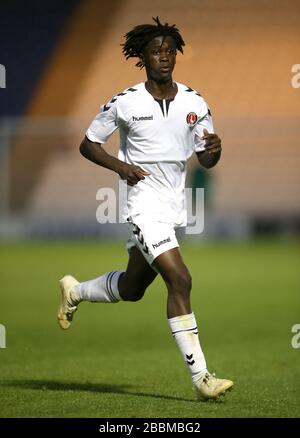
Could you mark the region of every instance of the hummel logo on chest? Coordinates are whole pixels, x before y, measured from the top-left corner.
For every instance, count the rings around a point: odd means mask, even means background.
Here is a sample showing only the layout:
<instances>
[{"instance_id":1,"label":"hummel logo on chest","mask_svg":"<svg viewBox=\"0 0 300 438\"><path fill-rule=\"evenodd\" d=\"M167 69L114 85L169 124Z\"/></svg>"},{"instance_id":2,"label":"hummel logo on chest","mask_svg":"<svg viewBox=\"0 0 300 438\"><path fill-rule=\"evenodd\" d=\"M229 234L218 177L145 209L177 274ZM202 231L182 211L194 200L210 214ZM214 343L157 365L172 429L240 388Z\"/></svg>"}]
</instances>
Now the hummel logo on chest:
<instances>
[{"instance_id":1,"label":"hummel logo on chest","mask_svg":"<svg viewBox=\"0 0 300 438\"><path fill-rule=\"evenodd\" d=\"M140 121L153 120L153 115L149 116L138 116L140 117L133 116L132 119L134 121Z\"/></svg>"}]
</instances>

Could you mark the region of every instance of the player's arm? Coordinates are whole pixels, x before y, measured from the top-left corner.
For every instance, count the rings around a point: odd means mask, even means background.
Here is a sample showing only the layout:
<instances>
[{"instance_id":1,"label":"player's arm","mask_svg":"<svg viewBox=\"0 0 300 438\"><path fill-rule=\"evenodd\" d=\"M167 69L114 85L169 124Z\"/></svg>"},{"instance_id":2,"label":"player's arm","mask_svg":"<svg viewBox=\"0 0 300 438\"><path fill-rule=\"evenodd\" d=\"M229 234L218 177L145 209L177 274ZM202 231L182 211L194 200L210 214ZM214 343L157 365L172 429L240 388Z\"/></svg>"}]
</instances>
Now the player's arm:
<instances>
[{"instance_id":1,"label":"player's arm","mask_svg":"<svg viewBox=\"0 0 300 438\"><path fill-rule=\"evenodd\" d=\"M197 157L200 164L204 167L208 169L216 165L220 159L222 147L221 146L221 140L217 134L209 134L207 130L208 129L204 129L202 138L205 142L205 150L203 151L196 152Z\"/></svg>"},{"instance_id":2,"label":"player's arm","mask_svg":"<svg viewBox=\"0 0 300 438\"><path fill-rule=\"evenodd\" d=\"M98 165L111 170L119 174L120 178L126 180L128 185L133 186L139 181L145 178L145 176L150 174L140 167L135 165L131 165L122 161L115 157L109 154L105 151L100 143L90 141L86 136L80 146L80 153L87 159L93 162Z\"/></svg>"}]
</instances>

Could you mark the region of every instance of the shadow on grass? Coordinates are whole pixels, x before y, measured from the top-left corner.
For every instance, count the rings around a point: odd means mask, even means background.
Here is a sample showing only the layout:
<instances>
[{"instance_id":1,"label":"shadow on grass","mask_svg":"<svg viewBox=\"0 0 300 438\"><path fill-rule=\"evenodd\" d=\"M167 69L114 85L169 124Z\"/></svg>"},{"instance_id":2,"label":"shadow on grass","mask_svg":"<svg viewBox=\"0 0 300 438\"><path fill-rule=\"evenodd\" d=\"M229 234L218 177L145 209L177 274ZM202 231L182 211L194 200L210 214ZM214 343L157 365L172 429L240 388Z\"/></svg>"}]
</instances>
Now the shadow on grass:
<instances>
[{"instance_id":1,"label":"shadow on grass","mask_svg":"<svg viewBox=\"0 0 300 438\"><path fill-rule=\"evenodd\" d=\"M196 400L159 394L136 392L130 389L133 385L123 385L95 383L86 383L40 380L13 380L2 382L0 386L5 387L15 387L23 389L29 389L47 391L45 390L56 391L82 391L102 393L120 394L125 395L156 398L161 399L183 401L193 403L198 403Z\"/></svg>"}]
</instances>

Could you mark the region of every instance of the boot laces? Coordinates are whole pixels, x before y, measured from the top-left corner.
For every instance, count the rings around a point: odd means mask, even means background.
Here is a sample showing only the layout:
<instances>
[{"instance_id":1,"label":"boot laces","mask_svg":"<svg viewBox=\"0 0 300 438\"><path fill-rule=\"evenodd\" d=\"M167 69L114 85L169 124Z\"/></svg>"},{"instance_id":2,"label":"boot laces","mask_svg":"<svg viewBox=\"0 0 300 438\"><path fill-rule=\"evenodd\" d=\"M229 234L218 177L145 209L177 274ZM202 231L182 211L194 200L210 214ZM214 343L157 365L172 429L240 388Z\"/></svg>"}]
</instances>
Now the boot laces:
<instances>
[{"instance_id":1,"label":"boot laces","mask_svg":"<svg viewBox=\"0 0 300 438\"><path fill-rule=\"evenodd\" d=\"M66 313L66 315L68 319L71 318L76 311L77 310L77 306L69 306L68 304L68 309Z\"/></svg>"},{"instance_id":2,"label":"boot laces","mask_svg":"<svg viewBox=\"0 0 300 438\"><path fill-rule=\"evenodd\" d=\"M208 385L206 386L210 386L210 384L215 377L215 373L212 374L206 373L203 378L202 381L202 383Z\"/></svg>"}]
</instances>

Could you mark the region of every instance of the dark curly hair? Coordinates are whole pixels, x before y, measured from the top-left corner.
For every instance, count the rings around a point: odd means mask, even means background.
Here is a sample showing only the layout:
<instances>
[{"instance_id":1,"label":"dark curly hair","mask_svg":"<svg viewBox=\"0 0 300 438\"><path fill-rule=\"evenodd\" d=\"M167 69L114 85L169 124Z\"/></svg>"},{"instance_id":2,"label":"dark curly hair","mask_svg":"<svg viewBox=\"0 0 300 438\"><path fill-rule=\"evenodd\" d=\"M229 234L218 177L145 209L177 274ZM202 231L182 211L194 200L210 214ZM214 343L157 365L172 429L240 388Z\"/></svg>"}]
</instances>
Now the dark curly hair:
<instances>
[{"instance_id":1,"label":"dark curly hair","mask_svg":"<svg viewBox=\"0 0 300 438\"><path fill-rule=\"evenodd\" d=\"M160 22L159 17L152 17L156 25L151 24L147 24L139 25L135 27L124 36L125 40L125 44L122 44L123 48L122 50L126 60L133 57L137 57L140 58L143 52L144 47L153 39L156 37L161 36L165 37L169 36L173 38L175 42L176 49L183 53L183 47L185 44L175 24L171 26L167 23L163 24ZM143 62L140 59L136 66L142 68L144 67Z\"/></svg>"}]
</instances>

